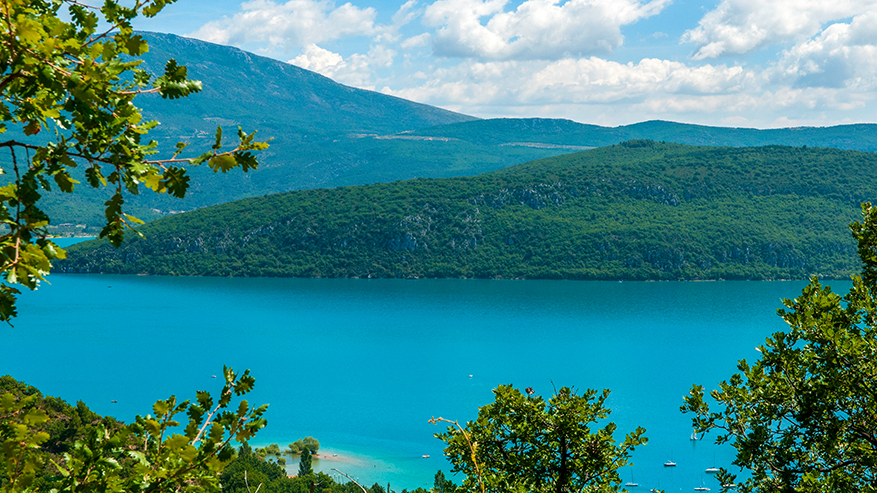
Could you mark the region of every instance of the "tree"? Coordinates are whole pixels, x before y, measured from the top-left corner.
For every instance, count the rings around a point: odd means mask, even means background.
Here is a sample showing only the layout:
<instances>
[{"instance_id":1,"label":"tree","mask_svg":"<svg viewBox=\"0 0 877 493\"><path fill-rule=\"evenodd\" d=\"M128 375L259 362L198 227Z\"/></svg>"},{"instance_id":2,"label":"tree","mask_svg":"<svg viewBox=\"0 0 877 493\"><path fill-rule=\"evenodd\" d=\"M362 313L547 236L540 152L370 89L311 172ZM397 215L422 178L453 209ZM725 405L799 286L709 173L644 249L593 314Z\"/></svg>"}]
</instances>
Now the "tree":
<instances>
[{"instance_id":1,"label":"tree","mask_svg":"<svg viewBox=\"0 0 877 493\"><path fill-rule=\"evenodd\" d=\"M450 493L454 491L456 487L451 480L447 479L444 474L440 469L434 476L434 485L431 493Z\"/></svg>"},{"instance_id":2,"label":"tree","mask_svg":"<svg viewBox=\"0 0 877 493\"><path fill-rule=\"evenodd\" d=\"M594 427L598 420L605 420L611 411L604 405L610 391L587 390L579 396L570 388L563 387L547 402L527 388L527 396L508 384L494 389L495 402L480 408L477 419L467 423L465 429L455 422L440 418L431 419L434 424L440 421L452 423L445 433L435 434L448 445L444 451L452 464L454 472L462 472L466 477L462 485L463 491L500 492L524 491L531 492L577 492L589 488L616 491L621 483L617 470L630 463L630 454L636 446L647 443L642 427L627 435L619 445L613 437L617 426L611 422L600 428Z\"/></svg>"},{"instance_id":3,"label":"tree","mask_svg":"<svg viewBox=\"0 0 877 493\"><path fill-rule=\"evenodd\" d=\"M34 290L50 271L52 260L63 258L65 252L47 238L48 217L39 207L40 193L53 187L70 194L79 183L71 174L71 169L83 166L89 187L107 187L111 193L105 205L106 225L99 235L119 247L126 229L143 222L123 212L124 194L137 194L143 189L183 197L190 182L184 166L206 163L212 170L225 172L238 166L245 172L258 166L252 153L268 146L239 129L236 146L223 152L222 130L218 127L214 147L196 157L181 157L186 144L178 143L172 155L164 159L154 159L158 143L147 139L147 134L158 122L145 120L133 101L139 95L151 93L175 100L201 90L201 82L188 79L186 68L169 59L161 76L155 77L140 68L139 56L149 50L146 41L133 33L132 22L138 15L153 17L174 0L134 0L132 6L123 6L115 0L104 0L101 9L73 0L6 0L0 6L0 134L11 131L12 136L0 144L11 152L11 182L0 188L0 220L6 226L0 238L0 270L6 279L0 286L0 320L8 321L15 316L16 283ZM61 13L62 5L67 7L66 16Z\"/></svg>"},{"instance_id":4,"label":"tree","mask_svg":"<svg viewBox=\"0 0 877 493\"><path fill-rule=\"evenodd\" d=\"M59 457L48 456L40 447L51 438L44 430L48 415L44 410L34 406L35 396L17 397L9 392L0 395L0 493L29 491L44 464L50 462L57 474L43 478L45 490L62 491L154 492L205 491L220 491L220 470L234 458L233 440L243 444L267 424L263 417L268 405L253 408L244 400L232 406L233 399L249 393L255 382L247 370L239 377L231 368L224 368L225 385L216 401L208 392L198 392L194 403L189 401L178 402L174 396L154 403L154 416L137 416L132 424L109 427L102 423L88 427L85 435ZM184 427L177 420L180 415L188 417Z\"/></svg>"},{"instance_id":5,"label":"tree","mask_svg":"<svg viewBox=\"0 0 877 493\"><path fill-rule=\"evenodd\" d=\"M297 440L294 442L289 444L288 454L299 454L304 448L308 448L312 454L316 454L319 449L320 445L319 441L313 437L309 436Z\"/></svg>"},{"instance_id":6,"label":"tree","mask_svg":"<svg viewBox=\"0 0 877 493\"><path fill-rule=\"evenodd\" d=\"M312 459L310 451L306 446L301 452L300 457L298 475L299 477L303 477L313 473L312 464Z\"/></svg>"},{"instance_id":7,"label":"tree","mask_svg":"<svg viewBox=\"0 0 877 493\"><path fill-rule=\"evenodd\" d=\"M739 491L792 492L876 491L877 487L877 324L877 208L864 203L862 222L850 225L863 266L862 274L853 278L853 286L843 298L814 278L795 300L784 300L785 309L778 311L788 325L788 330L774 334L757 348L762 357L751 366L745 359L738 363L739 371L709 394L718 404L718 412L713 412L704 398L703 388L695 384L681 409L694 414L693 424L700 433L718 429L717 443L731 443L737 451L733 464L749 471L750 477L735 486ZM725 470L718 476L722 484L730 486L737 479Z\"/></svg>"},{"instance_id":8,"label":"tree","mask_svg":"<svg viewBox=\"0 0 877 493\"><path fill-rule=\"evenodd\" d=\"M230 464L224 468L220 476L221 485L223 493L254 493L257 489L261 493L271 493L285 491L289 491L290 480L287 476L283 467L278 464L267 461L257 455L248 445L244 444L238 450L238 454Z\"/></svg>"}]
</instances>

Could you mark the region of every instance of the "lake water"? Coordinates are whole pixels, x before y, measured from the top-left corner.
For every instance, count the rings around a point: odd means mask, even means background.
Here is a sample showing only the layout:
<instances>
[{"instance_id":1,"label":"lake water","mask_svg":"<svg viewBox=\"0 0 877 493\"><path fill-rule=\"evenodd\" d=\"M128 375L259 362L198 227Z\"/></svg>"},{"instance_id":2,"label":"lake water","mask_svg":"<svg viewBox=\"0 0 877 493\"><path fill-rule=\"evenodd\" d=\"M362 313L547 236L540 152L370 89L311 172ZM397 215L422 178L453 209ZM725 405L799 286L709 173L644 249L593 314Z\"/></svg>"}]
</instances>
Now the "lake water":
<instances>
[{"instance_id":1,"label":"lake water","mask_svg":"<svg viewBox=\"0 0 877 493\"><path fill-rule=\"evenodd\" d=\"M172 394L191 399L197 390L219 391L222 365L251 370L257 381L250 402L269 403L268 424L252 444L280 443L281 447L305 435L319 438L323 453L338 454L338 460L319 460L320 470L340 469L366 485L391 483L394 490L430 487L437 469L449 470L440 442L431 435L442 429L427 422L434 415L463 421L475 417L478 407L493 401L491 390L501 383L530 388L547 397L554 387L611 388L612 419L626 432L643 425L651 442L635 452L634 465L621 471L624 481L636 480L643 492L656 486L670 491L689 491L703 482L718 487L703 470L714 465L729 467L734 450L713 445L709 439L692 443L690 418L677 411L692 382L713 387L734 372L737 359L759 357L754 347L785 324L776 314L781 298L798 296L805 282L593 282L450 280L241 279L89 275L51 275L51 285L21 296L15 328L3 328L5 345L22 349L0 363L0 374L8 374L69 401L84 400L94 411L127 420L151 412L151 403ZM679 466L665 469L662 463L672 458ZM850 283L837 283L836 288L846 290Z\"/></svg>"}]
</instances>

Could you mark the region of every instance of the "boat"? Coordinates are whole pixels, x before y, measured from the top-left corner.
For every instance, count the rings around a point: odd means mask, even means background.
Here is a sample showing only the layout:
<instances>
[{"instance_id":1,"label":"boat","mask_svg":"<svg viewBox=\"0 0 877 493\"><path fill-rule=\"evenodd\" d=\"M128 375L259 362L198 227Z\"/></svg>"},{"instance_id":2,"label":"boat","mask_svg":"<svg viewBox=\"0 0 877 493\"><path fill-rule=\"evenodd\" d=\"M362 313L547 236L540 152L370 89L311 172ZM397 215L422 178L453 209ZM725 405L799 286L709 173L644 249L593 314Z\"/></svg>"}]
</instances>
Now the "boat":
<instances>
[{"instance_id":1,"label":"boat","mask_svg":"<svg viewBox=\"0 0 877 493\"><path fill-rule=\"evenodd\" d=\"M422 455L422 458L430 458L430 455L426 454Z\"/></svg>"},{"instance_id":2,"label":"boat","mask_svg":"<svg viewBox=\"0 0 877 493\"><path fill-rule=\"evenodd\" d=\"M708 473L712 474L717 473L720 471L719 468L714 467L710 467L705 470L706 473Z\"/></svg>"},{"instance_id":3,"label":"boat","mask_svg":"<svg viewBox=\"0 0 877 493\"><path fill-rule=\"evenodd\" d=\"M695 486L694 491L710 491L710 488L709 488L705 486L699 486L701 487L696 487Z\"/></svg>"},{"instance_id":4,"label":"boat","mask_svg":"<svg viewBox=\"0 0 877 493\"><path fill-rule=\"evenodd\" d=\"M691 441L695 441L699 440L696 430L693 430L690 439Z\"/></svg>"},{"instance_id":5,"label":"boat","mask_svg":"<svg viewBox=\"0 0 877 493\"><path fill-rule=\"evenodd\" d=\"M677 464L671 460L667 460L663 465L665 467L676 467Z\"/></svg>"},{"instance_id":6,"label":"boat","mask_svg":"<svg viewBox=\"0 0 877 493\"><path fill-rule=\"evenodd\" d=\"M632 482L627 482L629 483L625 483L625 487L637 487L639 486L638 483Z\"/></svg>"}]
</instances>

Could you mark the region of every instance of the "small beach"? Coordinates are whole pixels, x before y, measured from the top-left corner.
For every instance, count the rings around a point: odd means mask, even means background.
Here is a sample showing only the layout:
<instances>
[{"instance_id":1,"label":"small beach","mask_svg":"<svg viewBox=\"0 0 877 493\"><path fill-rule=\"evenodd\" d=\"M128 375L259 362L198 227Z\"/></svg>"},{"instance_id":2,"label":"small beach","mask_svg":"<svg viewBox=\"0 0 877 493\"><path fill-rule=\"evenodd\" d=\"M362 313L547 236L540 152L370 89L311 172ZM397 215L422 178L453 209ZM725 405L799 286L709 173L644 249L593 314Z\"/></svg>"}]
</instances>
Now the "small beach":
<instances>
[{"instance_id":1,"label":"small beach","mask_svg":"<svg viewBox=\"0 0 877 493\"><path fill-rule=\"evenodd\" d=\"M372 456L340 449L320 448L317 454L312 455L312 467L315 472L320 472L328 475L338 482L344 483L349 481L343 474L347 475L366 487L377 483L385 486L387 483L396 484L401 488L413 489L417 487L430 488L436 470L444 469L445 462L439 458L440 464L433 464L434 459L414 456L408 457L390 457ZM298 472L299 460L297 455L284 455L287 461L286 470L288 475L293 476ZM423 466L434 469L429 472L423 470Z\"/></svg>"}]
</instances>

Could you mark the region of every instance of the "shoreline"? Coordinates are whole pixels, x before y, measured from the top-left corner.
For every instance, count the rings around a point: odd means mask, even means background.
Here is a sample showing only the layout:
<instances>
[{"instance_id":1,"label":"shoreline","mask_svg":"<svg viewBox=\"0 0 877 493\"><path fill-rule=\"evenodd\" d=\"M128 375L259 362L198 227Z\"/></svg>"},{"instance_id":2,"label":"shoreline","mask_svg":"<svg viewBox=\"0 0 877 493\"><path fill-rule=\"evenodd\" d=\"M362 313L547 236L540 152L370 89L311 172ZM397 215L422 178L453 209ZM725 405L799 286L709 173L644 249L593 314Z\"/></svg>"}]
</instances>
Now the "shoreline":
<instances>
[{"instance_id":1,"label":"shoreline","mask_svg":"<svg viewBox=\"0 0 877 493\"><path fill-rule=\"evenodd\" d=\"M435 472L443 468L444 464L436 464L429 462L430 457L418 456L391 457L367 455L346 450L329 448L321 449L316 454L312 454L312 467L315 472L326 474L342 484L348 482L351 478L367 487L372 484L385 484L389 482L411 489L422 487L427 489L432 483ZM288 476L295 477L298 471L298 454L284 455L288 460L284 468ZM422 468L424 462L430 464L426 469ZM416 461L420 467L410 467Z\"/></svg>"}]
</instances>

